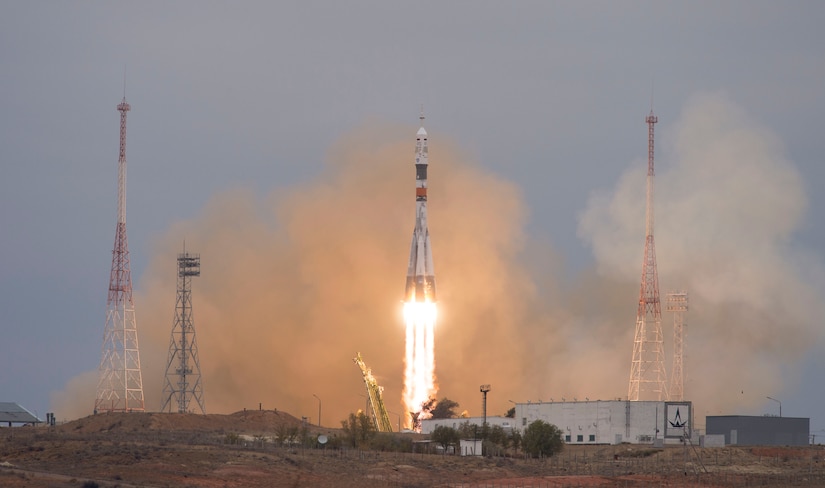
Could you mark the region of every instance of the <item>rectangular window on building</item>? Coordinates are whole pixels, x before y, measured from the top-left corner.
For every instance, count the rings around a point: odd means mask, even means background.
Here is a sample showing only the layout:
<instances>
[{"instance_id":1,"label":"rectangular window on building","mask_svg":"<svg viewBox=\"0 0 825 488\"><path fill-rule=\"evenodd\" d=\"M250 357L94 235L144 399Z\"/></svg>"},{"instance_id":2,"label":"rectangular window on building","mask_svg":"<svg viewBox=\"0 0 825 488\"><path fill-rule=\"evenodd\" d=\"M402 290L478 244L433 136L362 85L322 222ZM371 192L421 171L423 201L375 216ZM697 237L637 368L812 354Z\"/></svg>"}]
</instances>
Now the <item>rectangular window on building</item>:
<instances>
[{"instance_id":1,"label":"rectangular window on building","mask_svg":"<svg viewBox=\"0 0 825 488\"><path fill-rule=\"evenodd\" d=\"M526 418L522 418L522 425L525 426L527 425L527 420Z\"/></svg>"},{"instance_id":2,"label":"rectangular window on building","mask_svg":"<svg viewBox=\"0 0 825 488\"><path fill-rule=\"evenodd\" d=\"M595 442L595 436L594 434L590 434L589 437L589 442Z\"/></svg>"},{"instance_id":3,"label":"rectangular window on building","mask_svg":"<svg viewBox=\"0 0 825 488\"><path fill-rule=\"evenodd\" d=\"M571 436L570 435L566 435L565 437L565 441L566 443L570 443L571 439Z\"/></svg>"},{"instance_id":4,"label":"rectangular window on building","mask_svg":"<svg viewBox=\"0 0 825 488\"><path fill-rule=\"evenodd\" d=\"M583 442L583 435L577 435L577 442Z\"/></svg>"}]
</instances>

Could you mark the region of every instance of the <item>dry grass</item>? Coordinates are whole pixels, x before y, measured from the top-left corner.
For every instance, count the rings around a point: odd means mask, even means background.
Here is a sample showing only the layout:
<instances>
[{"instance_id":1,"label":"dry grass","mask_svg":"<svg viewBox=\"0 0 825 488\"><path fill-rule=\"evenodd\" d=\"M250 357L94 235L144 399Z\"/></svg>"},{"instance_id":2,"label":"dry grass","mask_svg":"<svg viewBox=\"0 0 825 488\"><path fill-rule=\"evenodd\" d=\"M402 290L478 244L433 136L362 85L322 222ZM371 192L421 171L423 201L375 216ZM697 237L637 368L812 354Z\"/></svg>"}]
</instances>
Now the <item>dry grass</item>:
<instances>
[{"instance_id":1,"label":"dry grass","mask_svg":"<svg viewBox=\"0 0 825 488\"><path fill-rule=\"evenodd\" d=\"M0 486L12 488L145 487L343 487L542 487L613 486L630 487L683 486L825 486L825 449L818 446L809 448L732 447L696 450L679 447L652 449L648 446L568 446L562 454L542 461L510 457L467 458L423 453L404 453L286 447L273 440L291 428L301 427L301 421L283 412L251 411L225 415L139 413L95 415L56 427L29 427L0 430ZM311 427L306 436L315 439L320 432L332 438L342 434L337 429Z\"/></svg>"}]
</instances>

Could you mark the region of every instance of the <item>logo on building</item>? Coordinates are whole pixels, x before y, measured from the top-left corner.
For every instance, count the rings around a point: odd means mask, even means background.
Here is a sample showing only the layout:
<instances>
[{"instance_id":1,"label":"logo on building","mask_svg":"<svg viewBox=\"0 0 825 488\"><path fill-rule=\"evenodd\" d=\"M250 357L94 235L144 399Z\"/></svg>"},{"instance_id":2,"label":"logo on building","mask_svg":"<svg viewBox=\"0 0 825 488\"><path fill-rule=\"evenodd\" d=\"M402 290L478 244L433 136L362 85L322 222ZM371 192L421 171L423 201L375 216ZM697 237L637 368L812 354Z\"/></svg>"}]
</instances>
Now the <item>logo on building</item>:
<instances>
[{"instance_id":1,"label":"logo on building","mask_svg":"<svg viewBox=\"0 0 825 488\"><path fill-rule=\"evenodd\" d=\"M690 437L691 435L692 404L689 402L665 402L665 438L681 438L685 436Z\"/></svg>"}]
</instances>

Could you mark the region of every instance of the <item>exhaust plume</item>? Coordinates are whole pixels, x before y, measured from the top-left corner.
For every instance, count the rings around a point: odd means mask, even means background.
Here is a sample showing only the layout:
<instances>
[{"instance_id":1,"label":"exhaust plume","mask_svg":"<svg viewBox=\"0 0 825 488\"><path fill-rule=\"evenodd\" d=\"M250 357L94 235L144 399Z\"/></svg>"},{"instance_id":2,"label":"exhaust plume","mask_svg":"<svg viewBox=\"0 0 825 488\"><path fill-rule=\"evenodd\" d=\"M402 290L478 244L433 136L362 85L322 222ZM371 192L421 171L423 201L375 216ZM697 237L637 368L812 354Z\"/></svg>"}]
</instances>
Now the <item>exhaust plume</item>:
<instances>
[{"instance_id":1,"label":"exhaust plume","mask_svg":"<svg viewBox=\"0 0 825 488\"><path fill-rule=\"evenodd\" d=\"M389 411L404 417L401 395L405 349L405 326L402 313L411 224L410 195L411 163L410 127L385 125L359 128L332 147L322 175L317 180L259 198L251 192L238 188L213 197L197 218L175 224L153 243L152 260L140 280L135 302L141 325L140 336L147 409L159 408L163 369L174 314L176 258L185 239L187 249L200 254L202 275L192 290L194 324L198 337L206 407L210 413L232 412L245 408L276 408L317 421L318 395L322 403L322 425L337 426L349 413L365 406L363 381L351 359L356 350L368 355L378 383L384 387ZM433 169L430 230L437 236L444 278L440 292L446 307L440 311L436 356L443 371L440 382L451 396L462 398L480 381L498 381L503 392L519 368L507 361L492 365L478 348L495 344L501 358L523 358L510 310L518 307L528 281L520 268L511 264L523 240L524 203L517 187L477 167L469 158L439 137L438 164ZM76 415L91 413L85 401ZM509 395L519 391L515 382Z\"/></svg>"},{"instance_id":2,"label":"exhaust plume","mask_svg":"<svg viewBox=\"0 0 825 488\"><path fill-rule=\"evenodd\" d=\"M315 421L321 399L324 426L334 426L365 404L363 377L351 358L358 351L368 357L392 418L405 416L401 399L405 342L403 277L409 260L411 127L371 124L351 132L331 148L322 172L316 179L263 197L241 188L215 195L196 218L176 223L154 241L151 262L139 281L135 295L147 410L158 409L176 294L175 259L185 238L187 250L201 254L203 275L191 290L207 412L226 413L248 408L280 409ZM439 395L456 401L471 414L481 410L480 384L492 384L487 411L502 415L514 401L613 399L626 395L644 238L645 161L635 161L611 191L593 195L580 217L579 236L592 247L596 264L573 279L564 279L561 260L544 241L524 235L527 211L519 188L482 168L441 136L432 148L429 227L438 250L438 323L434 330ZM673 124L661 113L656 196L656 241L661 290L686 289L691 296L685 362L685 398L695 401L697 417L754 408L798 377L791 365L821 338L815 319L824 315L819 301L825 281L820 260L789 243L806 215L805 185L774 134L756 124L722 95L702 95L691 100ZM70 418L91 414L95 389L81 376L53 395L54 411ZM665 354L670 358L670 315L664 314ZM639 155L644 155L645 130L639 117Z\"/></svg>"},{"instance_id":3,"label":"exhaust plume","mask_svg":"<svg viewBox=\"0 0 825 488\"><path fill-rule=\"evenodd\" d=\"M815 297L821 294L806 277L805 267L821 274L820 262L801 262L800 253L789 244L792 236L802 223L807 205L803 180L794 165L786 159L781 143L773 133L750 120L745 113L723 95L699 95L689 102L677 123L661 124L667 140L657 175L657 255L663 296L669 290L686 289L690 295L685 365L686 376L685 397L697 403L697 412L730 413L733 408L754 407L786 386L789 371L784 367L805 352L819 334L813 317L821 316L822 308ZM593 247L600 279L627 281L637 279L644 238L644 189L646 165L639 160L625 173L612 192L594 195L580 219L579 235ZM622 328L633 331L632 296L627 294ZM628 351L620 369L629 369L631 338L623 341ZM662 325L666 333L672 333L672 318L666 313ZM666 354L670 357L672 343L666 338ZM640 122L640 148L644 130Z\"/></svg>"}]
</instances>

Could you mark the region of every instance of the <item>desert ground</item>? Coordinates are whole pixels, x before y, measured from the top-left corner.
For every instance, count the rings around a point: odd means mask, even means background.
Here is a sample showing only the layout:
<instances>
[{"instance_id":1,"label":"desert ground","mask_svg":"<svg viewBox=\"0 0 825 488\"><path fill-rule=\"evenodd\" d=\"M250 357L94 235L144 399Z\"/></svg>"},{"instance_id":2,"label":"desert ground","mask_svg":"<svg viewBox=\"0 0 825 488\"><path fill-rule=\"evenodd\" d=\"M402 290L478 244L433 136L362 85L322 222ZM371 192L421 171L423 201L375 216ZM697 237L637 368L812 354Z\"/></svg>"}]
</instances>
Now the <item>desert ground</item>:
<instances>
[{"instance_id":1,"label":"desert ground","mask_svg":"<svg viewBox=\"0 0 825 488\"><path fill-rule=\"evenodd\" d=\"M86 487L200 487L207 488L276 487L442 487L446 488L673 487L825 486L825 449L821 446L795 447L769 447L749 446L706 448L684 445L655 449L650 446L628 445L566 446L562 453L546 459L528 459L520 452L510 451L493 456L473 457L440 454L419 434L388 434L379 451L344 447L342 429L309 426L287 413L269 410L249 410L227 415L211 415L152 413L114 413L98 414L56 426L27 426L0 429L0 487ZM413 452L392 451L400 446L413 446ZM321 434L330 440L323 446L316 441Z\"/></svg>"}]
</instances>

